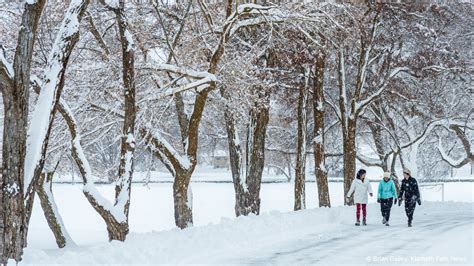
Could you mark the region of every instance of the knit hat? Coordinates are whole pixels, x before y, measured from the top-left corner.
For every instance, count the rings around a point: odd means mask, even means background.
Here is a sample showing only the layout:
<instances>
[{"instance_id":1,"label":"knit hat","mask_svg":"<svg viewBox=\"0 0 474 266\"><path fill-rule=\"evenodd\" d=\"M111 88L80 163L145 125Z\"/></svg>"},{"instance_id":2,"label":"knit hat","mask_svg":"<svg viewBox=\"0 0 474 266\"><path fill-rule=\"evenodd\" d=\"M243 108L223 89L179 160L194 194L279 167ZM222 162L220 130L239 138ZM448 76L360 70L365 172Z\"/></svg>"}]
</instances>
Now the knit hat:
<instances>
[{"instance_id":1,"label":"knit hat","mask_svg":"<svg viewBox=\"0 0 474 266\"><path fill-rule=\"evenodd\" d=\"M384 172L383 177L385 178L386 177L390 178L391 174L390 172Z\"/></svg>"},{"instance_id":2,"label":"knit hat","mask_svg":"<svg viewBox=\"0 0 474 266\"><path fill-rule=\"evenodd\" d=\"M405 168L403 171L403 172L409 174L407 175L411 176L411 171L409 169Z\"/></svg>"}]
</instances>

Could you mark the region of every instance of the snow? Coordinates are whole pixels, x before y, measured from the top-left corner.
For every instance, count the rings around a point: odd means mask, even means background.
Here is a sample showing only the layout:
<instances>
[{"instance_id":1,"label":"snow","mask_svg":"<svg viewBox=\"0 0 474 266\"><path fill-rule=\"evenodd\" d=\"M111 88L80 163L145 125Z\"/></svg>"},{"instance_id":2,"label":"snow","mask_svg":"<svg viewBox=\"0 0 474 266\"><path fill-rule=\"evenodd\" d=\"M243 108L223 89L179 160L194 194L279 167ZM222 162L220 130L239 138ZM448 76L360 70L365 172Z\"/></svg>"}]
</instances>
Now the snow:
<instances>
[{"instance_id":1,"label":"snow","mask_svg":"<svg viewBox=\"0 0 474 266\"><path fill-rule=\"evenodd\" d=\"M315 144L321 144L323 141L322 135L318 135L313 139L315 140L313 140Z\"/></svg>"},{"instance_id":2,"label":"snow","mask_svg":"<svg viewBox=\"0 0 474 266\"><path fill-rule=\"evenodd\" d=\"M144 68L149 68L154 69L158 71L166 71L174 73L181 74L194 78L207 78L212 81L217 81L217 79L215 75L208 72L202 71L196 71L192 69L177 66L169 64L159 64L155 65L144 65L139 67Z\"/></svg>"},{"instance_id":3,"label":"snow","mask_svg":"<svg viewBox=\"0 0 474 266\"><path fill-rule=\"evenodd\" d=\"M133 36L132 35L127 28L126 30L125 28L124 35L126 39L128 44L127 45L127 49L126 51L128 52L132 50L134 46ZM118 2L117 5L118 7Z\"/></svg>"},{"instance_id":4,"label":"snow","mask_svg":"<svg viewBox=\"0 0 474 266\"><path fill-rule=\"evenodd\" d=\"M460 165L464 160L464 158L462 157L457 160L456 160L452 158L447 154L442 146L441 137L438 142L438 149L443 159L447 161L450 165Z\"/></svg>"},{"instance_id":5,"label":"snow","mask_svg":"<svg viewBox=\"0 0 474 266\"><path fill-rule=\"evenodd\" d=\"M164 64L166 62L168 55L168 53L163 49L159 47L154 47L156 48L152 48L147 51L147 55L150 60L156 62L160 64Z\"/></svg>"},{"instance_id":6,"label":"snow","mask_svg":"<svg viewBox=\"0 0 474 266\"><path fill-rule=\"evenodd\" d=\"M109 200L102 196L100 192L97 189L92 183L86 183L83 187L83 192L88 194L92 196L98 203L100 205L106 210L113 215L117 222L125 222L127 219L123 211L123 208L112 206L112 205Z\"/></svg>"},{"instance_id":7,"label":"snow","mask_svg":"<svg viewBox=\"0 0 474 266\"><path fill-rule=\"evenodd\" d=\"M189 184L187 192L187 204L188 208L192 210L193 208L193 197L192 186L193 185Z\"/></svg>"},{"instance_id":8,"label":"snow","mask_svg":"<svg viewBox=\"0 0 474 266\"><path fill-rule=\"evenodd\" d=\"M61 214L58 209L56 204L55 203L54 196L49 188L50 183L46 181L44 181L43 186L43 190L45 191L46 195L50 202L53 211L55 216L56 217L62 232L66 240L67 245L75 245L75 243L70 236L64 224Z\"/></svg>"},{"instance_id":9,"label":"snow","mask_svg":"<svg viewBox=\"0 0 474 266\"><path fill-rule=\"evenodd\" d=\"M4 66L7 74L10 77L8 78L13 78L14 76L14 72L12 64L10 64L6 58L5 58L3 53L1 51L0 54L0 66Z\"/></svg>"},{"instance_id":10,"label":"snow","mask_svg":"<svg viewBox=\"0 0 474 266\"><path fill-rule=\"evenodd\" d=\"M180 165L181 169L190 169L191 167L191 163L188 157L184 155L182 156L180 155L178 151L174 149L174 148L166 139L161 136L161 134L156 131L152 133L154 138L161 145L167 150L170 152Z\"/></svg>"},{"instance_id":11,"label":"snow","mask_svg":"<svg viewBox=\"0 0 474 266\"><path fill-rule=\"evenodd\" d=\"M443 260L458 260L465 263L472 262L472 244L473 198L474 183L447 184L446 199L454 202L438 202L441 195L421 189L425 199L436 202L424 201L415 211L414 227L407 229L404 208L396 206L392 209L391 226L387 228L381 224L380 209L374 197L368 199L368 227L353 227L355 207L342 206L343 194L342 183L330 183L332 208L317 208L316 185L307 185L307 204L308 210L293 212L293 184L262 184L262 211L260 216L252 216L235 218L233 184L211 184L193 183L194 201L194 227L183 230L175 229L173 216L172 184L151 184L151 189L134 184L129 220L131 233L125 242L108 242L105 226L100 218L84 200L77 186L65 185L53 186L59 209L72 236L80 246L57 249L39 208L35 206L30 227L29 246L25 250L24 261L19 265L40 264L50 265L55 264L181 264L194 263L275 265L316 264L358 264L395 259L408 263L412 260L434 259ZM98 186L102 193L113 198L114 186Z\"/></svg>"},{"instance_id":12,"label":"snow","mask_svg":"<svg viewBox=\"0 0 474 266\"><path fill-rule=\"evenodd\" d=\"M198 87L198 91L202 91L204 89L208 87L207 85L201 88L199 87L205 84L207 84L213 81L211 77L206 77L190 83L185 84L185 85L173 88L167 89L167 91L163 93L158 96L158 100L165 97L174 95L180 92L183 92L190 89Z\"/></svg>"},{"instance_id":13,"label":"snow","mask_svg":"<svg viewBox=\"0 0 474 266\"><path fill-rule=\"evenodd\" d=\"M317 103L317 107L315 108L319 111L324 111L324 106L322 101L318 100Z\"/></svg>"},{"instance_id":14,"label":"snow","mask_svg":"<svg viewBox=\"0 0 474 266\"><path fill-rule=\"evenodd\" d=\"M128 175L129 177L132 172L133 160L134 153L131 151L127 151L125 154L125 163L126 161L125 167L125 171L124 175L128 180ZM135 148L135 139L133 134L129 133L127 136L127 138L126 142L129 143L130 147Z\"/></svg>"},{"instance_id":15,"label":"snow","mask_svg":"<svg viewBox=\"0 0 474 266\"><path fill-rule=\"evenodd\" d=\"M235 129L233 137L234 145L236 146L240 146L241 142L240 144L240 138L237 131Z\"/></svg>"},{"instance_id":16,"label":"snow","mask_svg":"<svg viewBox=\"0 0 474 266\"><path fill-rule=\"evenodd\" d=\"M7 184L5 188L5 190L9 193L7 194L14 196L12 195L16 195L19 191L19 188L17 183L12 183L14 184Z\"/></svg>"},{"instance_id":17,"label":"snow","mask_svg":"<svg viewBox=\"0 0 474 266\"><path fill-rule=\"evenodd\" d=\"M319 168L322 170L320 171L327 172L327 170L324 163L325 162L321 162L319 166Z\"/></svg>"},{"instance_id":18,"label":"snow","mask_svg":"<svg viewBox=\"0 0 474 266\"><path fill-rule=\"evenodd\" d=\"M105 4L111 7L111 8L118 9L119 7L119 0L105 0Z\"/></svg>"},{"instance_id":19,"label":"snow","mask_svg":"<svg viewBox=\"0 0 474 266\"><path fill-rule=\"evenodd\" d=\"M123 208L125 204L122 204L117 207L113 206L106 198L104 198L96 188L94 184L95 179L93 175L88 161L83 151L82 146L80 142L80 136L78 132L77 135L73 140L72 143L73 144L80 161L85 171L85 179L86 181L82 189L83 192L89 194L94 198L98 205L102 206L103 208L111 213L118 222L122 222L126 221L126 217L124 213ZM70 117L74 117L71 112L67 105L64 105L66 111L70 112Z\"/></svg>"}]
</instances>

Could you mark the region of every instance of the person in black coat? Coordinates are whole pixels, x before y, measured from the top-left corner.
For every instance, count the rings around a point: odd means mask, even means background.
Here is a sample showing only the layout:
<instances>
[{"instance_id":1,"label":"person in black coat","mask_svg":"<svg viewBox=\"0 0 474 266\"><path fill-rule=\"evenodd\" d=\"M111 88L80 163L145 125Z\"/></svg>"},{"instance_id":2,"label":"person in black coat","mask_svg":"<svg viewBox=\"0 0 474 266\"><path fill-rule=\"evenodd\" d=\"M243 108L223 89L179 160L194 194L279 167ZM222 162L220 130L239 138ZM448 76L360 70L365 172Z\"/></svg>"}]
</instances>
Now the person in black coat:
<instances>
[{"instance_id":1,"label":"person in black coat","mask_svg":"<svg viewBox=\"0 0 474 266\"><path fill-rule=\"evenodd\" d=\"M405 202L405 208L406 214L408 218L408 226L410 227L412 226L413 214L417 203L421 206L421 201L419 189L416 179L412 177L409 169L404 169L403 172L404 179L402 180L399 195L399 207L403 198L404 198Z\"/></svg>"}]
</instances>

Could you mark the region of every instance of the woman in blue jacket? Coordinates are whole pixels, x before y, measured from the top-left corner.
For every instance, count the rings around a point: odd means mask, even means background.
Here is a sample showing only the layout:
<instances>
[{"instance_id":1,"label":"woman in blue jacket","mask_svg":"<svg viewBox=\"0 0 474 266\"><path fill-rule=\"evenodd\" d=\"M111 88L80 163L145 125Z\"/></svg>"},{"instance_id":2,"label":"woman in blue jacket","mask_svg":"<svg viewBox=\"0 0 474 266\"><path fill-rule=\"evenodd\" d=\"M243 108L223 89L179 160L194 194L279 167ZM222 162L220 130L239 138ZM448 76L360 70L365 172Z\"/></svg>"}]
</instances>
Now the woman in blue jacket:
<instances>
[{"instance_id":1,"label":"woman in blue jacket","mask_svg":"<svg viewBox=\"0 0 474 266\"><path fill-rule=\"evenodd\" d=\"M379 184L378 189L378 193L377 202L381 204L381 209L383 220L383 224L389 226L390 211L393 203L397 203L397 194L395 185L393 181L389 172L385 172L382 179Z\"/></svg>"}]
</instances>

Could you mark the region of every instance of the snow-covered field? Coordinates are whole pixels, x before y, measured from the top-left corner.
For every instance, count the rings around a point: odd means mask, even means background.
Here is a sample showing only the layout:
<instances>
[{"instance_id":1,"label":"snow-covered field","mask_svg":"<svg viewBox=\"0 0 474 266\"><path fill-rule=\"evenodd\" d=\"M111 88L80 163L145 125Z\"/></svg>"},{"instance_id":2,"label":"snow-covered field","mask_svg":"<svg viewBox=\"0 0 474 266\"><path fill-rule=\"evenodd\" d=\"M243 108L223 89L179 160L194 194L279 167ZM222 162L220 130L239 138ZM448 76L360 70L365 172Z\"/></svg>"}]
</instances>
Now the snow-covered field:
<instances>
[{"instance_id":1,"label":"snow-covered field","mask_svg":"<svg viewBox=\"0 0 474 266\"><path fill-rule=\"evenodd\" d=\"M125 243L108 243L105 225L101 219L89 205L82 194L80 185L55 184L53 188L60 212L71 236L78 246L58 250L37 201L33 213L29 238L29 246L26 250L22 265L39 264L50 265L54 263L67 264L75 263L85 265L119 263L123 264L156 263L280 264L349 263L360 264L402 261L409 264L414 259L429 265L446 260L450 263L472 263L474 207L474 183L445 183L445 202L441 202L440 187L422 189L423 204L416 209L414 228L407 228L403 207L394 207L392 215L392 226L387 228L381 224L380 212L374 198L369 198L368 217L369 227L354 228L354 207L342 207L342 183L330 183L331 200L334 207L330 209L317 209L316 184L307 182L307 210L295 213L291 211L293 207L293 183L262 184L262 215L258 217L243 217L236 219L234 215L234 195L232 183L192 183L195 227L183 231L174 228L172 190L170 183L150 184L149 188L140 184L133 184L130 214L130 235ZM113 185L103 185L98 188L104 195L113 198ZM378 185L374 181L373 189Z\"/></svg>"}]
</instances>

